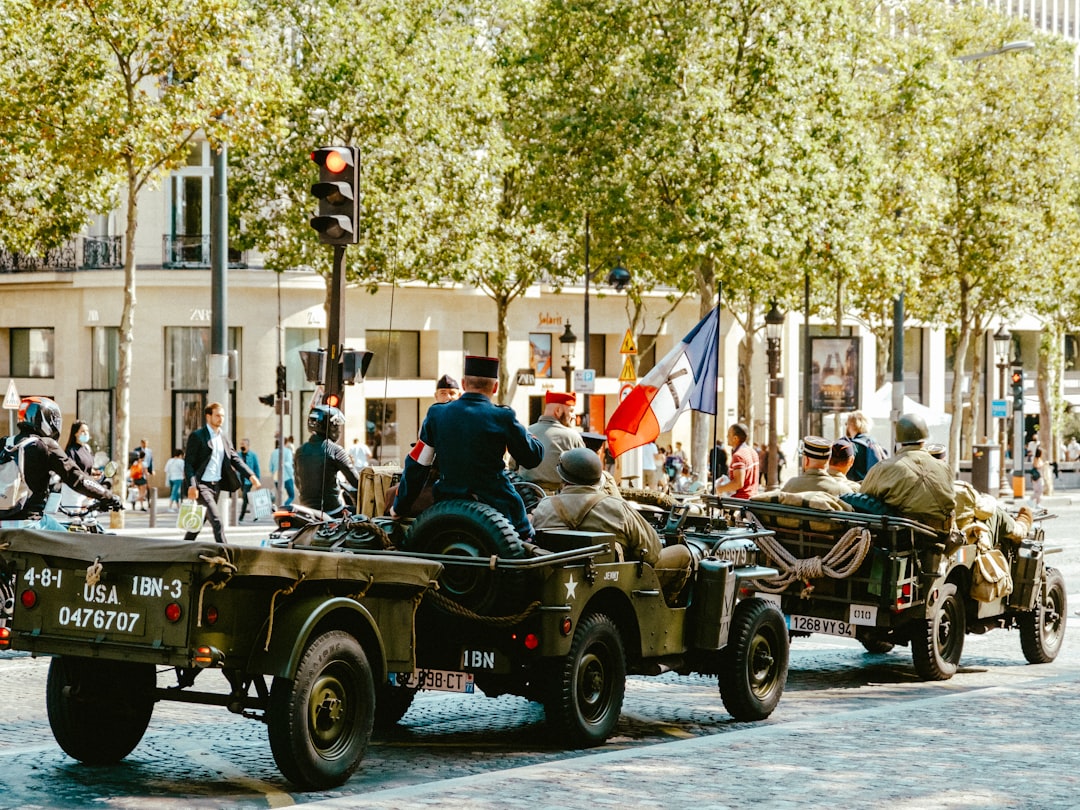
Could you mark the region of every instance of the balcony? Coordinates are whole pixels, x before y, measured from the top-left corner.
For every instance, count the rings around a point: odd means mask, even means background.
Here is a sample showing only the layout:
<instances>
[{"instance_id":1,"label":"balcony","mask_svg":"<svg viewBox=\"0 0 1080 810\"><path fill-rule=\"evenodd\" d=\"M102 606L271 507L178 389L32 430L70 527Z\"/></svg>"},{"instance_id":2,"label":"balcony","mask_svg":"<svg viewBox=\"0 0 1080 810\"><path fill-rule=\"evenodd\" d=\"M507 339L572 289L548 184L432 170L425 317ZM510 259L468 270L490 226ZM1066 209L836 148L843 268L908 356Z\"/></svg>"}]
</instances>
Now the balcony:
<instances>
[{"instance_id":1,"label":"balcony","mask_svg":"<svg viewBox=\"0 0 1080 810\"><path fill-rule=\"evenodd\" d=\"M163 254L162 267L172 269L209 269L211 265L211 236L207 234L178 235L166 234L163 238ZM229 248L228 265L231 268L247 268L242 251Z\"/></svg>"},{"instance_id":2,"label":"balcony","mask_svg":"<svg viewBox=\"0 0 1080 810\"><path fill-rule=\"evenodd\" d=\"M86 236L71 240L58 247L50 249L41 254L16 253L0 250L0 273L53 272L70 272L78 270L115 269L122 268L122 236Z\"/></svg>"}]
</instances>

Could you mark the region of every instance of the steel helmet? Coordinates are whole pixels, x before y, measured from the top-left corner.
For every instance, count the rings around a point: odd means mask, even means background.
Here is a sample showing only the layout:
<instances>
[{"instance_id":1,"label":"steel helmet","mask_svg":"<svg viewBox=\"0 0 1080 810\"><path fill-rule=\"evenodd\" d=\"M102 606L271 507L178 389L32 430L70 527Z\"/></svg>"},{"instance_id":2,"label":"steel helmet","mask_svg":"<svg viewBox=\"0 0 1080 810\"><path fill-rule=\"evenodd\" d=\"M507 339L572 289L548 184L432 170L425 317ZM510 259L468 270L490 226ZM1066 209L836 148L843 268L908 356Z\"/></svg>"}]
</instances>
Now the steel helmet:
<instances>
[{"instance_id":1,"label":"steel helmet","mask_svg":"<svg viewBox=\"0 0 1080 810\"><path fill-rule=\"evenodd\" d=\"M341 430L345 423L344 415L338 408L326 405L319 405L310 410L307 423L309 430L334 442L339 438Z\"/></svg>"},{"instance_id":2,"label":"steel helmet","mask_svg":"<svg viewBox=\"0 0 1080 810\"><path fill-rule=\"evenodd\" d=\"M917 444L928 440L929 432L925 420L917 414L910 413L899 416L895 429L896 442L901 445Z\"/></svg>"},{"instance_id":3,"label":"steel helmet","mask_svg":"<svg viewBox=\"0 0 1080 810\"><path fill-rule=\"evenodd\" d=\"M62 416L60 408L54 401L48 398L35 396L23 398L18 411L18 427L45 438L57 439L61 436Z\"/></svg>"},{"instance_id":4,"label":"steel helmet","mask_svg":"<svg viewBox=\"0 0 1080 810\"><path fill-rule=\"evenodd\" d=\"M564 482L575 485L596 485L601 481L602 467L598 454L594 451L587 448L576 448L562 452L560 460L556 470Z\"/></svg>"}]
</instances>

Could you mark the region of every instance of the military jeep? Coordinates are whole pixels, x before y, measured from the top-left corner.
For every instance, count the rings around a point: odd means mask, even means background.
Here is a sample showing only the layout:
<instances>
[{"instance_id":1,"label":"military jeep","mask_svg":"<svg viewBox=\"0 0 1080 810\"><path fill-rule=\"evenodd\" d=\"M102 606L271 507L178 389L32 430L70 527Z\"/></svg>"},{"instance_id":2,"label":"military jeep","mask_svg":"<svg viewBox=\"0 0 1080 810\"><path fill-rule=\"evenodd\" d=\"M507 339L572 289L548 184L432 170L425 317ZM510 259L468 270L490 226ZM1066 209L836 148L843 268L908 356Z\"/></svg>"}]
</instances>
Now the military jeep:
<instances>
[{"instance_id":1,"label":"military jeep","mask_svg":"<svg viewBox=\"0 0 1080 810\"><path fill-rule=\"evenodd\" d=\"M757 597L774 600L782 609L792 637L819 633L856 638L869 652L886 653L896 645L910 645L915 669L923 680L945 680L956 674L967 633L981 634L994 629L1018 629L1023 656L1031 663L1049 663L1055 659L1063 641L1067 611L1065 582L1060 572L1045 565L1045 555L1059 549L1044 548L1044 532L1038 525L1019 545L1007 544L1003 549L1012 580L1011 591L991 599L975 599L975 566L980 550L971 537L942 534L918 522L900 517L817 509L759 500L722 499L721 506L735 519L752 519L772 532L760 542L765 561L782 571L778 581L757 583Z\"/></svg>"},{"instance_id":2,"label":"military jeep","mask_svg":"<svg viewBox=\"0 0 1080 810\"><path fill-rule=\"evenodd\" d=\"M436 503L409 525L376 519L353 532L324 530L340 548L387 545L372 535L371 522L383 526L397 550L367 552L417 557L442 564L437 590L425 593L417 615L417 668L391 672L377 699L376 724L387 726L399 721L420 689L519 695L541 703L560 741L577 748L601 744L611 735L620 716L627 674L656 675L667 672L716 674L723 704L736 721L762 720L773 712L784 690L788 665L788 635L781 614L770 601L740 594L750 581L767 581L777 570L757 564L756 539L770 532L678 508L662 516L661 535L667 543L684 543L696 561L693 575L677 593L665 593L655 570L641 561L621 559L612 535L577 531L544 531L535 538L536 548L526 549L509 521L495 509L472 500Z\"/></svg>"}]
</instances>

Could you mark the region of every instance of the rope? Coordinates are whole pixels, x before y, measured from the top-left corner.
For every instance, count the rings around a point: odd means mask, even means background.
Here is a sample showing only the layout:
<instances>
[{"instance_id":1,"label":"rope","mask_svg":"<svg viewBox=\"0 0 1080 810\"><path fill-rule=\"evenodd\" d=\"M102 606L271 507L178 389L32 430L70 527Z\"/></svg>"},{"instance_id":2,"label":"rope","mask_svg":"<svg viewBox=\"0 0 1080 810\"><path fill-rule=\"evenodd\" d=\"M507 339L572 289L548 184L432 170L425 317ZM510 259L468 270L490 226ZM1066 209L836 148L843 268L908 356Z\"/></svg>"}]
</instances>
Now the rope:
<instances>
[{"instance_id":1,"label":"rope","mask_svg":"<svg viewBox=\"0 0 1080 810\"><path fill-rule=\"evenodd\" d=\"M521 613L512 616L492 617L479 615L437 592L432 590L423 595L431 598L437 607L449 613L495 627L506 627L519 624L535 612L542 605L540 601L531 602Z\"/></svg>"},{"instance_id":2,"label":"rope","mask_svg":"<svg viewBox=\"0 0 1080 810\"><path fill-rule=\"evenodd\" d=\"M844 579L851 576L860 567L871 546L871 533L867 527L851 527L825 555L806 559L797 559L773 536L762 536L754 539L769 560L780 570L781 576L766 583L755 581L755 586L760 590L770 593L782 593L792 582L803 581L806 586L800 595L806 599L814 589L810 581L825 576L836 579Z\"/></svg>"},{"instance_id":3,"label":"rope","mask_svg":"<svg viewBox=\"0 0 1080 810\"><path fill-rule=\"evenodd\" d=\"M219 582L213 582L209 580L203 583L199 593L198 607L197 608L198 612L197 627L202 627L203 604L204 592L208 587L213 590L221 590L226 586L229 580L227 579Z\"/></svg>"},{"instance_id":4,"label":"rope","mask_svg":"<svg viewBox=\"0 0 1080 810\"><path fill-rule=\"evenodd\" d=\"M286 588L276 590L271 599L267 633L264 651L268 652L272 635L275 606L276 599L278 595L291 595L299 585L306 578L306 573L302 572L300 576L296 581Z\"/></svg>"},{"instance_id":5,"label":"rope","mask_svg":"<svg viewBox=\"0 0 1080 810\"><path fill-rule=\"evenodd\" d=\"M94 562L86 568L86 584L91 587L95 586L100 580L100 578L103 567L100 562L100 557L96 557Z\"/></svg>"},{"instance_id":6,"label":"rope","mask_svg":"<svg viewBox=\"0 0 1080 810\"><path fill-rule=\"evenodd\" d=\"M238 570L237 566L226 558L221 556L217 556L199 555L199 559L207 564L214 565L230 569L234 572Z\"/></svg>"}]
</instances>

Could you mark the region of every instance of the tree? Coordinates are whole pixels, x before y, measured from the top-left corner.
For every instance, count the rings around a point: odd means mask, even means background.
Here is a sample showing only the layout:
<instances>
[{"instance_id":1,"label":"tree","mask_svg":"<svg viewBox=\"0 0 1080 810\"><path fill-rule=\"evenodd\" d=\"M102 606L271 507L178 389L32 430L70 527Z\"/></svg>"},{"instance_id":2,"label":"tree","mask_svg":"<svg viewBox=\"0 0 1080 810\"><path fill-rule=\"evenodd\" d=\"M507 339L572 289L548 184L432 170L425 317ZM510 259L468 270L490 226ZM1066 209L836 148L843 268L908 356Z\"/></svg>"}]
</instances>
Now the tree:
<instances>
[{"instance_id":1,"label":"tree","mask_svg":"<svg viewBox=\"0 0 1080 810\"><path fill-rule=\"evenodd\" d=\"M186 161L192 144L203 135L216 144L251 134L252 110L279 91L275 38L262 25L254 7L244 0L11 0L2 35L6 48L23 55L25 61L4 67L5 109L14 112L18 127L33 122L42 140L20 140L16 161L38 164L44 157L52 171L42 176L28 176L16 190L23 200L53 213L51 226L43 233L26 232L24 237L59 236L77 229L93 213L122 202L124 215L124 302L119 329L119 360L116 392L117 454L126 459L130 440L129 407L136 304L135 240L138 227L139 194ZM53 173L66 178L58 197Z\"/></svg>"}]
</instances>

